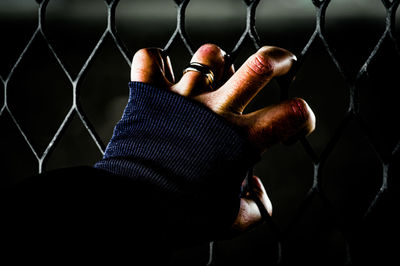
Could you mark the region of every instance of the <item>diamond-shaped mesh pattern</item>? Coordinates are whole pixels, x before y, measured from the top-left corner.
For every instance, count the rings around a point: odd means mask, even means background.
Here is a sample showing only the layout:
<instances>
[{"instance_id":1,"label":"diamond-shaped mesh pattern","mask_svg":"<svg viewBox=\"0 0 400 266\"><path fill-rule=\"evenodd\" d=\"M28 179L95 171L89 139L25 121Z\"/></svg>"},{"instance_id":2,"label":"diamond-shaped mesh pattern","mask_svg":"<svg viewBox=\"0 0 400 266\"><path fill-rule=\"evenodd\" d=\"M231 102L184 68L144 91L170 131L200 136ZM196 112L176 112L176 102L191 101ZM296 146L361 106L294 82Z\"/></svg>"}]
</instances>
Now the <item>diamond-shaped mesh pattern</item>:
<instances>
[{"instance_id":1,"label":"diamond-shaped mesh pattern","mask_svg":"<svg viewBox=\"0 0 400 266\"><path fill-rule=\"evenodd\" d=\"M82 107L79 91L87 73L107 38L111 39L113 43L129 66L132 55L116 31L116 10L119 0L106 0L108 23L102 35L77 75L72 75L61 58L57 53L47 35L45 16L49 0L38 1L38 25L32 36L7 75L0 76L1 83L4 90L3 102L0 111L0 117L8 114L23 140L29 147L36 160L39 173L46 170L46 161L52 156L52 152L75 117L79 120L100 152L104 153L105 145L92 125ZM399 136L397 136L397 142L388 152L384 151L379 144L380 140L372 130L373 126L361 115L360 107L363 103L360 96L361 84L369 75L369 67L376 56L383 48L383 43L388 43L393 46L394 56L400 57L399 42L395 35L395 17L400 0L381 0L383 6L386 11L386 17L382 17L386 26L375 46L355 75L346 72L346 66L337 58L335 50L326 37L325 23L327 11L333 1L329 0L310 0L315 7L315 29L308 41L297 56L298 62L287 76L277 81L279 87L281 100L289 97L289 89L296 75L307 57L315 49L323 49L327 54L346 84L349 97L348 110L322 152L318 154L306 138L301 139L301 144L306 154L312 162L314 170L312 186L308 188L308 193L285 229L283 229L271 219L267 217L267 221L275 236L276 250L276 264L285 263L285 240L293 227L297 224L316 198L322 202L323 206L335 212L335 208L322 188L323 171L328 158L337 145L349 123L356 123L372 148L381 166L382 172L379 178L380 185L375 194L374 199L370 202L364 212L363 221L373 214L378 204L389 188L390 170L395 164L394 159L399 153L400 147ZM30 136L24 130L9 103L9 82L13 77L15 71L36 39L42 39L57 62L59 67L67 77L71 87L72 101L71 106L59 127L43 152L39 152L37 148L31 143ZM247 10L247 17L245 29L231 51L228 52L233 63L246 42L250 41L257 50L262 44L256 28L256 12L260 0L244 0ZM183 44L191 55L196 49L185 27L185 13L190 0L174 0L176 5L177 17L176 29L165 44L161 44L168 55L177 43ZM348 224L338 222L335 226L344 236L344 242L346 253L344 264L348 265L352 263L352 254L351 237L348 237ZM210 248L208 265L218 265L218 261L213 256L216 252L214 243L210 243ZM317 42L322 43L322 46L313 46Z\"/></svg>"}]
</instances>

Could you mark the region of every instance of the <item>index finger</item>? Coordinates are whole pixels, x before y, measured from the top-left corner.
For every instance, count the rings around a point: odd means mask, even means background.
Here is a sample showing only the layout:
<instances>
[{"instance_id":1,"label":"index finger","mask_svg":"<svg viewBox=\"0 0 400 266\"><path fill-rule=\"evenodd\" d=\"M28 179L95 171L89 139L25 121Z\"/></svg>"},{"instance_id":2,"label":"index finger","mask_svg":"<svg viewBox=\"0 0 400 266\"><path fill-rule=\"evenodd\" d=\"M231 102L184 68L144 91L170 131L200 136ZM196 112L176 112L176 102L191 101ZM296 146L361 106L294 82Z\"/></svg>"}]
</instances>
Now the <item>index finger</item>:
<instances>
[{"instance_id":1,"label":"index finger","mask_svg":"<svg viewBox=\"0 0 400 266\"><path fill-rule=\"evenodd\" d=\"M170 87L174 81L174 76L171 64L168 56L166 56L160 48L144 48L137 51L134 56L132 60L131 75L131 81L136 81L138 82L149 83L156 86L166 87L164 86Z\"/></svg>"}]
</instances>

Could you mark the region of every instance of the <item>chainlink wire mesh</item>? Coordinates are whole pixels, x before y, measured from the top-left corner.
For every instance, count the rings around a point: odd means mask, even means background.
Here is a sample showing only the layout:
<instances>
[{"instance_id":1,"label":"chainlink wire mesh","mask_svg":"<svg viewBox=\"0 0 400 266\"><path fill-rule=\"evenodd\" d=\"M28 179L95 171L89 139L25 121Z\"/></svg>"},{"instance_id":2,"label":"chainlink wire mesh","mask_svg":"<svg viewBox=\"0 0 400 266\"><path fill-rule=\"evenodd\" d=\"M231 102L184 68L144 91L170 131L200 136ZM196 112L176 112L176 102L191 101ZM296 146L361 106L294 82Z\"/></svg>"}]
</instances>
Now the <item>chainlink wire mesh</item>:
<instances>
[{"instance_id":1,"label":"chainlink wire mesh","mask_svg":"<svg viewBox=\"0 0 400 266\"><path fill-rule=\"evenodd\" d=\"M297 62L287 76L274 80L281 100L297 95L293 85L313 51L323 52L333 66L326 71L336 71L341 78L345 95L341 104L346 108L322 149L316 150L307 137L300 140L301 157L306 157L311 170L302 181L305 193L301 198L295 198L293 203L296 207L288 220L282 224L279 219L267 218L261 230L250 233L240 240L230 240L210 243L207 247L199 247L197 251L185 250L192 258L187 258L186 265L214 265L233 264L236 259L242 265L277 265L302 263L324 265L351 265L363 262L378 262L383 264L395 257L396 245L388 243L391 234L396 232L396 221L389 221L395 205L393 196L396 192L400 147L399 136L396 126L399 112L381 104L381 115L393 117L382 130L384 134L377 134L376 127L380 127L363 112L363 105L374 111L374 104L386 94L388 98L395 97L383 88L389 84L384 80L377 84L373 82L373 72L378 69L395 79L394 89L399 89L397 77L399 66L400 51L395 29L396 13L400 0L378 0L386 12L380 19L385 25L376 41L371 37L373 45L357 48L367 49L368 53L358 70L351 72L347 66L353 63L342 59L336 54L335 40L329 39L326 29L326 13L335 0L309 0L315 9L314 29L305 43L298 47ZM0 76L3 92L0 114L2 132L13 128L13 134L4 135L2 142L22 142L33 156L38 172L46 171L46 164L73 121L82 125L101 156L106 144L84 110L81 98L81 91L87 75L95 60L102 57L101 48L106 45L113 46L129 67L132 54L117 31L116 22L116 12L120 0L106 0L107 22L104 31L80 69L75 73L69 69L52 42L48 37L46 15L46 9L52 0L37 0L38 19L33 33L9 71ZM70 104L47 144L40 148L32 141L32 136L20 120L28 110L12 104L10 94L28 98L36 92L18 94L12 84L18 71L24 76L29 75L28 67L20 66L36 41L56 60L55 67L60 69L69 87L69 92L62 95L71 99ZM368 177L374 180L371 197L363 197L361 192L369 181L356 175L370 167L368 162L354 163L348 168L344 163L330 166L328 160L349 130L356 150L361 140L369 146L344 156L343 160L352 160L354 156L362 158L367 148L376 157L379 173L372 171ZM235 61L240 53L251 45L253 51L268 43L268 37L264 42L260 39L256 26L257 10L260 0L243 0L246 10L245 29L228 53L230 60ZM178 45L181 53L193 54L196 48L186 28L188 4L194 0L175 0L176 14L176 28L164 43L158 44L170 55ZM355 183L349 189L353 197L342 199L333 197L328 191L334 182ZM20 162L12 164L9 158L18 158L18 155L7 157L3 154L12 154L13 150L3 150L2 168L9 164L24 169L26 156L19 158ZM349 172L354 181L339 179L326 182L326 171ZM357 216L351 211L339 209L337 202L354 206L361 202ZM319 91L314 93L329 100L329 94L339 93L339 91L324 92L324 83ZM176 254L175 261L179 265L179 256L185 257L185 252ZM365 93L371 86L373 90L366 101ZM55 103L53 107L57 108L57 93L50 100ZM49 82L56 77L46 76L44 83ZM361 198L352 205L349 201L354 200L359 194ZM42 105L41 99L35 98L35 105ZM390 132L388 140L384 138L386 132ZM380 54L388 54L382 60ZM326 68L317 64L314 68ZM304 233L297 233L302 230L311 230ZM347 141L344 145L344 155L346 151ZM317 219L321 223L311 223ZM246 250L246 245L254 251ZM237 244L244 252L239 251ZM306 74L313 75L313 71ZM318 110L318 106L311 107ZM303 223L310 223L308 227ZM225 257L235 258L230 260Z\"/></svg>"}]
</instances>

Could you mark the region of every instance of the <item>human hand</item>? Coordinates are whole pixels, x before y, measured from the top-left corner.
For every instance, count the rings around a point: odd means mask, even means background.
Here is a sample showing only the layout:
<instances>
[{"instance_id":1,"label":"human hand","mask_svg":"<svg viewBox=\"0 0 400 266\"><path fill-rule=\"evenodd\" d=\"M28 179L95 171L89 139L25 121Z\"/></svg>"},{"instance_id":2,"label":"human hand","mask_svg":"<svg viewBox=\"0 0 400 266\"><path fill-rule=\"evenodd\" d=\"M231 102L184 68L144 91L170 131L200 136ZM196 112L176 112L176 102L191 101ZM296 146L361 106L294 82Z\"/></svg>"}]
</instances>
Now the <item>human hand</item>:
<instances>
[{"instance_id":1,"label":"human hand","mask_svg":"<svg viewBox=\"0 0 400 266\"><path fill-rule=\"evenodd\" d=\"M217 45L207 44L200 47L190 61L195 62L208 66L215 76L212 85L203 73L192 71L187 71L177 83L176 83L169 58L163 54L161 49L155 48L141 49L135 55L132 62L131 75L131 80L151 84L158 87L166 88L183 96L196 100L226 120L246 135L250 143L261 153L276 143L285 142L294 138L311 133L315 126L315 116L305 101L299 98L288 100L247 114L243 113L244 109L263 87L274 77L286 74L295 60L295 56L286 50L280 48L267 46L260 49L246 60L246 61L235 73L233 65L227 65L226 55ZM254 185L249 192L251 196L242 198L239 214L233 226L236 231L243 231L258 223L261 219L260 211L254 201L254 197L258 198L268 212L272 214L272 205L260 180L254 176Z\"/></svg>"}]
</instances>

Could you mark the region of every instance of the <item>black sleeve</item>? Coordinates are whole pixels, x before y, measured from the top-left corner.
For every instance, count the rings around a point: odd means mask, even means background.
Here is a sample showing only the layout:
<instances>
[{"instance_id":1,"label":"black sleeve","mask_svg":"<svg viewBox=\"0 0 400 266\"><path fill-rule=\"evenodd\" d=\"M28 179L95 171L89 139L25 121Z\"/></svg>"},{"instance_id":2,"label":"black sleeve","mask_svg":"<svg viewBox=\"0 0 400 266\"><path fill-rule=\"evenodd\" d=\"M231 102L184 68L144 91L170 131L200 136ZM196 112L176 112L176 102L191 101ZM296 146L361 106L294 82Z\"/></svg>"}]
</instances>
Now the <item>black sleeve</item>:
<instances>
[{"instance_id":1,"label":"black sleeve","mask_svg":"<svg viewBox=\"0 0 400 266\"><path fill-rule=\"evenodd\" d=\"M112 174L103 170L87 166L82 166L55 170L31 177L1 195L2 226L1 241L2 246L1 255L2 261L16 265L28 265L32 264L47 265L74 265L78 261L83 264L90 264L121 265L125 263L135 265L159 265L166 261L173 247L173 242L168 243L173 232L168 229L168 224L162 220L169 215L165 203L169 202L173 204L174 200L161 192L154 189L145 184L141 184L129 178Z\"/></svg>"}]
</instances>

